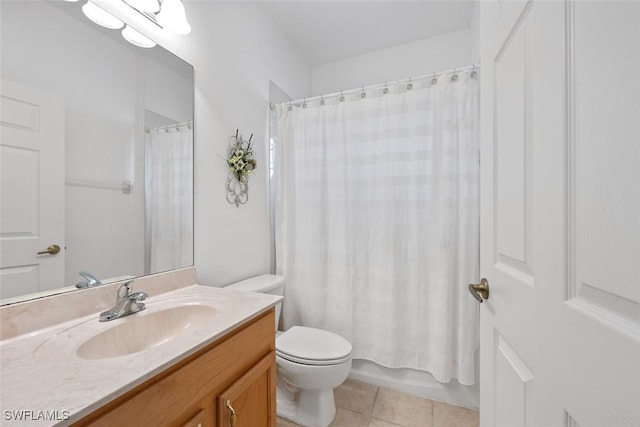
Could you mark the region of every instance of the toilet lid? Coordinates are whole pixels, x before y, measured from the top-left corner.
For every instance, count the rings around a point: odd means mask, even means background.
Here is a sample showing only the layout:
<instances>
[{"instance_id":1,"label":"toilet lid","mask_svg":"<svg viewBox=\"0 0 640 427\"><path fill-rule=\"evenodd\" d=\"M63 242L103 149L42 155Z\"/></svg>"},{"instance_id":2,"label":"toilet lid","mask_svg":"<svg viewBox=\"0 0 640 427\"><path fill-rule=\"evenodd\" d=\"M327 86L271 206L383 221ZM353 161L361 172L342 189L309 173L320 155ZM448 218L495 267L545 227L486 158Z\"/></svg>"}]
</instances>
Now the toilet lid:
<instances>
[{"instance_id":1,"label":"toilet lid","mask_svg":"<svg viewBox=\"0 0 640 427\"><path fill-rule=\"evenodd\" d=\"M349 359L352 349L351 343L344 338L334 333L320 329L298 326L294 326L276 338L276 351L278 355L288 360L299 363L310 364L334 364L341 363Z\"/></svg>"}]
</instances>

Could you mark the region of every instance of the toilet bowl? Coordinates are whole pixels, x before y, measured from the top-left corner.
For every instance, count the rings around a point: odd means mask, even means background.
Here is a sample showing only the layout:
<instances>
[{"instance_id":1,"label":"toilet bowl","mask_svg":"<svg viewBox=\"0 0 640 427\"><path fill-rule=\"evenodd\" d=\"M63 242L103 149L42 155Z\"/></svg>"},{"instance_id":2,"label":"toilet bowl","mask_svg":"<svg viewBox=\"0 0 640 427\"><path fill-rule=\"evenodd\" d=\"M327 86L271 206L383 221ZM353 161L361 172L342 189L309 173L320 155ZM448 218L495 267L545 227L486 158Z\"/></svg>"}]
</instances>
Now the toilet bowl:
<instances>
[{"instance_id":1,"label":"toilet bowl","mask_svg":"<svg viewBox=\"0 0 640 427\"><path fill-rule=\"evenodd\" d=\"M333 389L345 381L351 368L351 355L352 347L348 340L334 333L325 330L300 326L294 326L283 332L277 332L276 341L277 387L277 415L306 427L327 427L334 418L336 412ZM283 295L284 289L284 278L276 275L262 275L228 286L232 289ZM280 304L276 308L276 330L279 322Z\"/></svg>"}]
</instances>

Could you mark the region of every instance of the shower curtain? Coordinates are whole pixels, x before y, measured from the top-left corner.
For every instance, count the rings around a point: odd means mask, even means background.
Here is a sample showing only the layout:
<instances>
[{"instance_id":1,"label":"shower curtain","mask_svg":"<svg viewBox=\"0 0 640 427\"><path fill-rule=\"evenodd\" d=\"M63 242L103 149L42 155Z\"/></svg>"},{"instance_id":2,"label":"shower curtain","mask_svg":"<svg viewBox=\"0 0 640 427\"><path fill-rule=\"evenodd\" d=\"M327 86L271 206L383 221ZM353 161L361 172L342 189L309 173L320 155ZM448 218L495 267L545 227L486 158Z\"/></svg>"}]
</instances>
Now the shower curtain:
<instances>
[{"instance_id":1,"label":"shower curtain","mask_svg":"<svg viewBox=\"0 0 640 427\"><path fill-rule=\"evenodd\" d=\"M149 273L165 271L193 264L193 165L192 129L186 126L153 129L146 135L146 235L146 250Z\"/></svg>"},{"instance_id":2,"label":"shower curtain","mask_svg":"<svg viewBox=\"0 0 640 427\"><path fill-rule=\"evenodd\" d=\"M479 80L470 73L463 73L453 82L450 75L441 76L437 84L428 82L373 91L305 106L278 105L279 139L276 187L276 252L277 272L287 277L283 309L284 326L302 325L327 329L346 337L353 345L353 357L371 360L386 367L428 370L440 382L449 382L453 377L463 384L474 384L474 353L478 346L478 304L467 292L467 285L479 280Z\"/></svg>"}]
</instances>

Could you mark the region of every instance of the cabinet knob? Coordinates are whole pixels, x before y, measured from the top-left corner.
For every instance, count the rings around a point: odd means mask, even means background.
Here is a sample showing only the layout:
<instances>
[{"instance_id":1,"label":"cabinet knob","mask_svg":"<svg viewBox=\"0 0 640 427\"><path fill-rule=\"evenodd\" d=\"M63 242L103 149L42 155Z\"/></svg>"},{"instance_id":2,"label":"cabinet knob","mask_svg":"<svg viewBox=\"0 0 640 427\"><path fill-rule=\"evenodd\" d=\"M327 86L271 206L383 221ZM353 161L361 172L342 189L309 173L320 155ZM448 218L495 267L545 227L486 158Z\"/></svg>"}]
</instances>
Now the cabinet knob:
<instances>
[{"instance_id":1,"label":"cabinet knob","mask_svg":"<svg viewBox=\"0 0 640 427\"><path fill-rule=\"evenodd\" d=\"M229 411L229 423L230 427L236 427L236 413L234 409L231 404L231 400L227 399L225 406Z\"/></svg>"}]
</instances>

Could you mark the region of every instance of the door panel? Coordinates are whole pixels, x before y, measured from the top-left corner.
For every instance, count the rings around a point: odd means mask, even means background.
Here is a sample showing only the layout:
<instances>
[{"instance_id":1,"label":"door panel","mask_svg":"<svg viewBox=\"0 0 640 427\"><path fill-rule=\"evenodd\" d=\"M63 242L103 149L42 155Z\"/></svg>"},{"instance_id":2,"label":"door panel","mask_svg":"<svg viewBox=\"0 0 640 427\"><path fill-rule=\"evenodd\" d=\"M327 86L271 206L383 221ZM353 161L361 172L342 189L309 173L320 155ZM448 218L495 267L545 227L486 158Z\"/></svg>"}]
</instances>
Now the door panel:
<instances>
[{"instance_id":1,"label":"door panel","mask_svg":"<svg viewBox=\"0 0 640 427\"><path fill-rule=\"evenodd\" d=\"M569 224L573 228L572 255L572 296L581 298L623 317L626 306L640 318L640 262L629 262L628 254L640 254L640 193L637 186L640 181L640 149L637 137L640 133L638 84L627 77L640 74L640 59L625 49L631 47L628 36L640 41L640 31L638 5L622 3L613 8L598 2L584 4L580 2L571 5L567 35L571 47L569 77L574 83L569 92L572 121L571 156L569 160L573 170L573 186L570 190L570 204L574 211ZM606 24L615 21L615 27Z\"/></svg>"},{"instance_id":2,"label":"door panel","mask_svg":"<svg viewBox=\"0 0 640 427\"><path fill-rule=\"evenodd\" d=\"M572 337L565 361L568 367L566 384L576 388L569 394L565 407L567 417L580 426L599 425L640 425L640 323L640 194L640 83L627 77L640 74L640 56L636 43L640 36L640 4L636 2L571 2L567 3L566 31L568 163L568 272L565 313L570 322L567 331Z\"/></svg>"},{"instance_id":3,"label":"door panel","mask_svg":"<svg viewBox=\"0 0 640 427\"><path fill-rule=\"evenodd\" d=\"M64 102L59 98L3 79L0 100L0 171L0 299L64 286L64 250L54 255L36 253L54 244L64 248L64 133L65 119Z\"/></svg>"},{"instance_id":4,"label":"door panel","mask_svg":"<svg viewBox=\"0 0 640 427\"><path fill-rule=\"evenodd\" d=\"M526 412L529 398L527 390L527 385L533 378L533 374L527 365L512 347L508 343L505 338L497 334L494 341L495 347L493 350L494 355L495 389L495 398L497 402L505 402L496 407L495 418L495 425L508 427L523 425L526 419Z\"/></svg>"},{"instance_id":5,"label":"door panel","mask_svg":"<svg viewBox=\"0 0 640 427\"><path fill-rule=\"evenodd\" d=\"M492 21L493 34L482 34L487 38L483 43L493 46L483 53L482 77L483 81L482 118L483 140L481 166L482 205L481 256L482 274L490 279L491 297L481 306L481 425L511 427L525 425L535 410L535 395L532 390L537 382L534 360L535 347L530 340L532 326L528 320L529 304L535 297L536 266L534 262L534 227L536 216L534 201L534 149L532 91L532 69L535 59L532 39L535 16L531 2L500 2L492 9L484 8L483 19Z\"/></svg>"},{"instance_id":6,"label":"door panel","mask_svg":"<svg viewBox=\"0 0 640 427\"><path fill-rule=\"evenodd\" d=\"M3 236L17 238L17 237L34 238L39 235L40 224L38 211L39 197L39 178L40 152L29 147L17 147L2 145L0 150L2 173L2 199L3 205L1 223Z\"/></svg>"},{"instance_id":7,"label":"door panel","mask_svg":"<svg viewBox=\"0 0 640 427\"><path fill-rule=\"evenodd\" d=\"M496 266L509 276L516 276L516 282L533 285L531 251L531 230L532 216L530 196L531 182L531 107L527 104L531 98L528 93L531 85L529 71L532 59L531 50L527 49L530 8L526 8L504 44L500 48L494 62L495 72L494 85L495 101L495 133L494 137L495 153L495 201Z\"/></svg>"},{"instance_id":8,"label":"door panel","mask_svg":"<svg viewBox=\"0 0 640 427\"><path fill-rule=\"evenodd\" d=\"M481 2L482 36L481 272L488 278L491 294L481 309L481 426L640 426L640 309L640 97L640 84L635 77L640 73L640 53L636 45L640 37L640 2L533 2Z\"/></svg>"}]
</instances>

